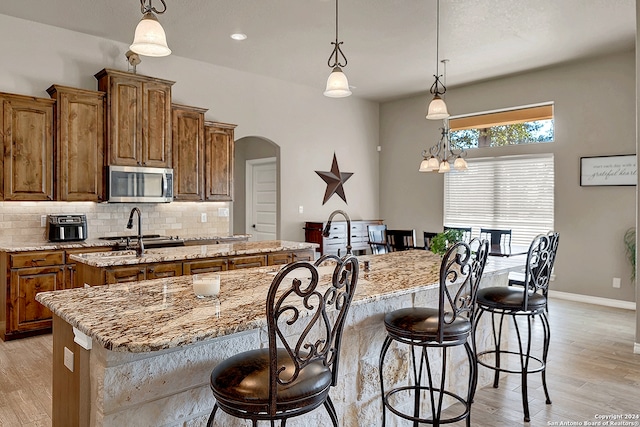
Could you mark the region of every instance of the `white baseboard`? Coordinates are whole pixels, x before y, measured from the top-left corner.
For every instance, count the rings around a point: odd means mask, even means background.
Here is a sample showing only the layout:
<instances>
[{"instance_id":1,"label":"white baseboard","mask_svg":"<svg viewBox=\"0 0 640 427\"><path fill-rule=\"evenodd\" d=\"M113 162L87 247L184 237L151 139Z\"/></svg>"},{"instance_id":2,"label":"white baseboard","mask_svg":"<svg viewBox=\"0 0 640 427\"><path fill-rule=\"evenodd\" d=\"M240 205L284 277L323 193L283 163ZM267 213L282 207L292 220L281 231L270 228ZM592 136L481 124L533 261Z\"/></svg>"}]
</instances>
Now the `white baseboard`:
<instances>
[{"instance_id":1,"label":"white baseboard","mask_svg":"<svg viewBox=\"0 0 640 427\"><path fill-rule=\"evenodd\" d=\"M634 351L633 349L634 354L640 354L640 343L634 343Z\"/></svg>"},{"instance_id":2,"label":"white baseboard","mask_svg":"<svg viewBox=\"0 0 640 427\"><path fill-rule=\"evenodd\" d=\"M634 302L598 297L578 294L549 290L549 294L550 298L554 298L587 303L631 310L636 310L636 303ZM640 353L640 349L634 349L634 352ZM636 347L640 345L636 343Z\"/></svg>"}]
</instances>

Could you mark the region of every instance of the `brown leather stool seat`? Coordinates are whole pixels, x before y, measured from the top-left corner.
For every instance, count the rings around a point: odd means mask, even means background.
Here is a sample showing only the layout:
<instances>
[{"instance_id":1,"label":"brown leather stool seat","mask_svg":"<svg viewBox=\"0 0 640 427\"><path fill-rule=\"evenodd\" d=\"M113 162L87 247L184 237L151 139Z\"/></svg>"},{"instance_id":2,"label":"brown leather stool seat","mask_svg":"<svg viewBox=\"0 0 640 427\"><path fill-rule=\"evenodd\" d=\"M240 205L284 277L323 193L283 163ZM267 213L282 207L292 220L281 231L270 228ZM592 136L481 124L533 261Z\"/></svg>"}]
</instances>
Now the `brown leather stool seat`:
<instances>
[{"instance_id":1,"label":"brown leather stool seat","mask_svg":"<svg viewBox=\"0 0 640 427\"><path fill-rule=\"evenodd\" d=\"M475 296L484 268L489 250L488 242L475 239L469 243L459 242L448 249L441 262L438 294L439 298L438 308L420 307L411 307L395 310L385 315L384 322L387 334L380 353L379 370L383 408L382 426L386 426L386 415L387 409L400 418L413 422L414 426L424 423L436 426L466 419L466 426L470 427L470 413L472 392L475 386L475 357L468 338L471 334ZM409 346L410 358L412 364L413 380L407 379L408 385L398 385L385 391L384 371L385 358L390 347L395 342L399 345ZM469 366L468 392L464 395L446 384L448 351L458 346L464 346ZM442 414L445 395L448 402L454 401L462 406L455 415ZM405 408L406 401L414 405L410 414ZM439 378L433 375L439 366ZM440 352L439 357L433 358L433 352Z\"/></svg>"},{"instance_id":2,"label":"brown leather stool seat","mask_svg":"<svg viewBox=\"0 0 640 427\"><path fill-rule=\"evenodd\" d=\"M211 375L211 388L219 406L243 407L247 410L256 412L267 411L269 400L270 368L269 349L258 349L242 353L225 360L215 367ZM294 381L285 385L277 384L276 411L288 411L298 407L300 401L306 401L309 406L318 406L323 403L330 388L332 380L331 370L321 362L317 361L302 369ZM288 353L283 349L277 349L278 366L284 367L283 378L291 377L295 369L293 362Z\"/></svg>"},{"instance_id":3,"label":"brown leather stool seat","mask_svg":"<svg viewBox=\"0 0 640 427\"><path fill-rule=\"evenodd\" d=\"M412 340L425 341L437 340L439 329L439 310L432 308L415 307L411 308L399 309L385 315L384 321L387 332L396 337ZM471 323L468 319L461 317L457 317L452 323L443 325L442 330L444 341L453 341L466 340L471 331Z\"/></svg>"},{"instance_id":4,"label":"brown leather stool seat","mask_svg":"<svg viewBox=\"0 0 640 427\"><path fill-rule=\"evenodd\" d=\"M488 308L508 310L522 310L522 305L524 288L502 287L491 287L478 290L477 303ZM528 310L535 311L545 308L547 302L547 298L539 293L529 294L528 301Z\"/></svg>"}]
</instances>

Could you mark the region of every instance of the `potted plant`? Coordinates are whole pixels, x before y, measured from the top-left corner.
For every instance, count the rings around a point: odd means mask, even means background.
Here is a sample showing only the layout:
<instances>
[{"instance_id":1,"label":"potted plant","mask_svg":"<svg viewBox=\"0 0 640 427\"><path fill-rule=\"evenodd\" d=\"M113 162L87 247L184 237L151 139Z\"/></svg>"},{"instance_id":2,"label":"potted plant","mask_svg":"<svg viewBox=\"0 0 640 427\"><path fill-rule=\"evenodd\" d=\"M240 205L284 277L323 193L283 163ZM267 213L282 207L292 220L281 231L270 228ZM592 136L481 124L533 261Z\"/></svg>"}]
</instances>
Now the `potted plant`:
<instances>
[{"instance_id":1,"label":"potted plant","mask_svg":"<svg viewBox=\"0 0 640 427\"><path fill-rule=\"evenodd\" d=\"M630 262L632 267L631 276L631 280L635 282L636 264L636 228L630 228L625 232L623 241L625 245L627 257Z\"/></svg>"},{"instance_id":2,"label":"potted plant","mask_svg":"<svg viewBox=\"0 0 640 427\"><path fill-rule=\"evenodd\" d=\"M441 256L445 254L450 245L452 245L462 240L465 231L457 229L449 229L438 234L432 238L430 248L432 252Z\"/></svg>"}]
</instances>

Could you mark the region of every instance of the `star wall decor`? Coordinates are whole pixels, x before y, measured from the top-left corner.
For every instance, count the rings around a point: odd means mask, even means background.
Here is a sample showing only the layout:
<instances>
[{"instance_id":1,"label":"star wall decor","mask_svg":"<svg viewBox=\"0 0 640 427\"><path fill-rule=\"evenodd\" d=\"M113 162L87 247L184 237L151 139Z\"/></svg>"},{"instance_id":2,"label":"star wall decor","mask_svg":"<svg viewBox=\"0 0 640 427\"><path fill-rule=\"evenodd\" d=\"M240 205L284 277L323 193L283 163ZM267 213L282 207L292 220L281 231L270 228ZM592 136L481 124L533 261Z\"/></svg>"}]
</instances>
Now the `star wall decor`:
<instances>
[{"instance_id":1,"label":"star wall decor","mask_svg":"<svg viewBox=\"0 0 640 427\"><path fill-rule=\"evenodd\" d=\"M345 203L347 203L343 185L353 174L348 172L340 172L336 156L334 152L332 167L330 171L315 171L327 184L323 202L323 205L336 193L342 198Z\"/></svg>"}]
</instances>

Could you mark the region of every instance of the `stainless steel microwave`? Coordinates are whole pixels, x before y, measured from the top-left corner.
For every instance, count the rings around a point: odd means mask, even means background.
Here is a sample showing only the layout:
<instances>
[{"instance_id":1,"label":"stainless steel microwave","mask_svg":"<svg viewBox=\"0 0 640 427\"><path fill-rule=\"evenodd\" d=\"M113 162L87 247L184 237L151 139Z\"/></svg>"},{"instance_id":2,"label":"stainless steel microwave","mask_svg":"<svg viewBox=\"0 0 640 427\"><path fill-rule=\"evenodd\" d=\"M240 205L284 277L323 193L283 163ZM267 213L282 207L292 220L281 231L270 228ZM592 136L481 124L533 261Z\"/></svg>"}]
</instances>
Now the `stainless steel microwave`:
<instances>
[{"instance_id":1,"label":"stainless steel microwave","mask_svg":"<svg viewBox=\"0 0 640 427\"><path fill-rule=\"evenodd\" d=\"M173 169L129 166L108 166L108 202L133 202L166 203L173 201Z\"/></svg>"}]
</instances>

